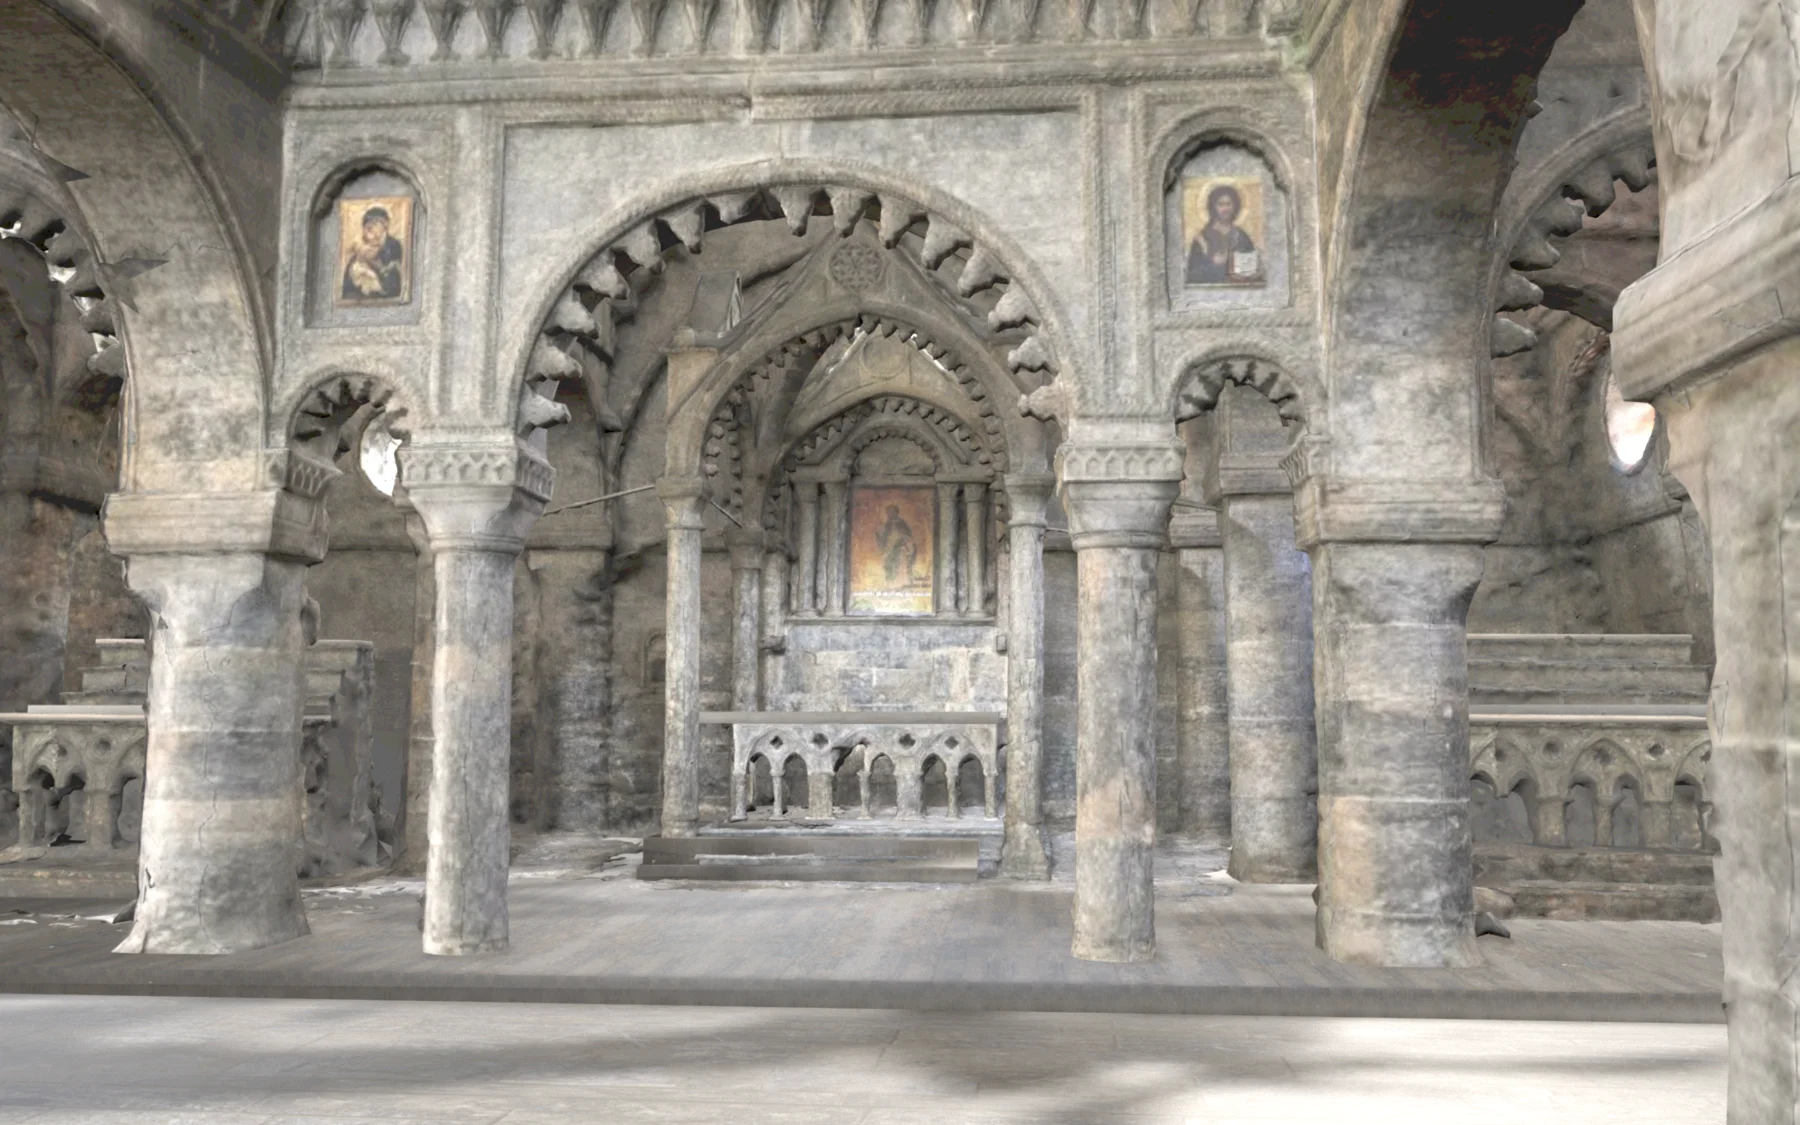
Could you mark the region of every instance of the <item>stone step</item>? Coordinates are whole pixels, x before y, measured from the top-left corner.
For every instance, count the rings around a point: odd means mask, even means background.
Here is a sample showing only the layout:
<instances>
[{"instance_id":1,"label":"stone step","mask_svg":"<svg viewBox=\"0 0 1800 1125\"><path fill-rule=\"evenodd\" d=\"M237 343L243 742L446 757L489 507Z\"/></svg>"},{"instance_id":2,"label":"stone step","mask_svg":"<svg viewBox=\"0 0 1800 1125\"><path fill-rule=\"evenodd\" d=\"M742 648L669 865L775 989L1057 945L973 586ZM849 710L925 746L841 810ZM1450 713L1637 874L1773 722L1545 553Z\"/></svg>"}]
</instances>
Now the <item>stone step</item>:
<instances>
[{"instance_id":1,"label":"stone step","mask_svg":"<svg viewBox=\"0 0 1800 1125\"><path fill-rule=\"evenodd\" d=\"M1474 882L1485 887L1526 882L1539 883L1643 884L1711 887L1713 878L1710 853L1620 848L1555 848L1516 844L1512 845L1477 845L1474 856Z\"/></svg>"},{"instance_id":2,"label":"stone step","mask_svg":"<svg viewBox=\"0 0 1800 1125\"><path fill-rule=\"evenodd\" d=\"M916 882L975 882L980 872L980 840L971 837L882 835L876 836L759 833L670 838L648 837L643 843L643 861L636 871L639 879L692 879L722 881L771 880Z\"/></svg>"},{"instance_id":3,"label":"stone step","mask_svg":"<svg viewBox=\"0 0 1800 1125\"><path fill-rule=\"evenodd\" d=\"M1693 637L1686 634L1493 634L1471 633L1468 637L1469 660L1551 662L1591 664L1688 664L1691 660Z\"/></svg>"},{"instance_id":4,"label":"stone step","mask_svg":"<svg viewBox=\"0 0 1800 1125\"><path fill-rule=\"evenodd\" d=\"M1716 895L1712 886L1632 883L1603 883L1522 881L1490 887L1511 899L1510 917L1539 918L1562 921L1604 920L1625 921L1661 920L1666 921L1719 922L1720 914Z\"/></svg>"},{"instance_id":5,"label":"stone step","mask_svg":"<svg viewBox=\"0 0 1800 1125\"><path fill-rule=\"evenodd\" d=\"M1602 664L1535 660L1490 660L1471 657L1468 663L1471 704L1478 706L1482 703L1653 703L1664 702L1705 703L1710 686L1710 670L1703 666L1669 663Z\"/></svg>"}]
</instances>

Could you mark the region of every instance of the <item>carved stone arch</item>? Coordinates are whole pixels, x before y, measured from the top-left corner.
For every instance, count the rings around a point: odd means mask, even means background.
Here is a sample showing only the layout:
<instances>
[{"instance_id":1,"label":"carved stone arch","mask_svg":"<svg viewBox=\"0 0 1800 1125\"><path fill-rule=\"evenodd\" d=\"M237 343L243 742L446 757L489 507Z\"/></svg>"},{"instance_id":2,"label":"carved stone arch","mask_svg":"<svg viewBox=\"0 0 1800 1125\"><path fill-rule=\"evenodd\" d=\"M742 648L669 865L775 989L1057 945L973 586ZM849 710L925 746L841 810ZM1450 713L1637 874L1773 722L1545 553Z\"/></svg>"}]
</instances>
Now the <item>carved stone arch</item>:
<instances>
[{"instance_id":1,"label":"carved stone arch","mask_svg":"<svg viewBox=\"0 0 1800 1125\"><path fill-rule=\"evenodd\" d=\"M840 456L846 470L853 473L859 468L862 455L868 448L882 441L893 440L905 441L921 451L932 463L935 470L941 472L949 459L943 446L927 438L919 427L884 422L863 427L840 447Z\"/></svg>"},{"instance_id":2,"label":"carved stone arch","mask_svg":"<svg viewBox=\"0 0 1800 1125\"><path fill-rule=\"evenodd\" d=\"M1297 182L1293 163L1287 156L1284 147L1273 138L1271 125L1263 119L1263 115L1248 107L1229 106L1210 108L1187 115L1167 125L1161 132L1152 151L1152 166L1161 172L1160 189L1166 191L1173 183L1182 165L1204 148L1222 143L1244 148L1259 157L1269 168L1277 186L1288 194L1291 208Z\"/></svg>"},{"instance_id":3,"label":"carved stone arch","mask_svg":"<svg viewBox=\"0 0 1800 1125\"><path fill-rule=\"evenodd\" d=\"M884 244L892 248L913 232L922 266L934 271L952 256L961 263L954 286L962 299L997 290L994 304L977 306L989 329L1022 337L1007 359L1012 371L1054 372L1058 355L1077 355L1067 315L1052 301L1053 288L1023 252L982 215L941 190L872 167L791 160L762 160L684 177L597 218L576 259L549 283L536 307L526 310L526 323L541 326L502 367L522 379L553 358L539 347L547 341L564 352L576 340L603 350L612 328L595 311L632 295L631 275L640 269L659 271L665 254L679 247L698 251L708 230L756 219L784 219L798 234L816 217L829 217L840 234L848 235L863 220L874 224Z\"/></svg>"},{"instance_id":4,"label":"carved stone arch","mask_svg":"<svg viewBox=\"0 0 1800 1125\"><path fill-rule=\"evenodd\" d=\"M417 204L422 209L429 209L431 205L427 189L427 180L418 173L411 162L387 152L339 158L329 170L317 177L308 213L314 220L329 217L331 207L346 186L360 177L377 172L391 175L407 183L414 193Z\"/></svg>"},{"instance_id":5,"label":"carved stone arch","mask_svg":"<svg viewBox=\"0 0 1800 1125\"><path fill-rule=\"evenodd\" d=\"M1562 256L1556 240L1581 231L1585 217L1599 217L1617 201L1616 181L1637 192L1653 183L1656 158L1649 110L1637 105L1606 118L1560 144L1549 155L1508 184L1497 223L1500 260L1496 260L1489 286L1495 312L1524 311L1545 303L1545 292L1524 273L1554 267ZM1491 354L1497 358L1529 350L1537 342L1534 332L1517 322L1496 315L1491 324Z\"/></svg>"},{"instance_id":6,"label":"carved stone arch","mask_svg":"<svg viewBox=\"0 0 1800 1125\"><path fill-rule=\"evenodd\" d=\"M1633 755L1612 739L1600 738L1589 742L1575 754L1568 773L1572 783L1589 782L1594 783L1601 797L1610 797L1620 780L1626 778L1636 779L1640 771Z\"/></svg>"},{"instance_id":7,"label":"carved stone arch","mask_svg":"<svg viewBox=\"0 0 1800 1125\"><path fill-rule=\"evenodd\" d=\"M716 402L699 433L689 432L699 414L693 409L671 412L668 443L671 458L684 459L683 445L697 445L700 472L721 486L740 511L745 500L742 491L745 475L766 480L789 454L785 449L750 463L744 460L744 407L748 396L788 381L796 385L833 344L860 331L891 335L906 326L885 310L842 317L846 309L823 308L809 318L752 335L719 358L711 380ZM970 394L970 407L980 419L979 428L968 426L969 433L986 435L977 440L1000 472L1008 466L1007 421L1001 417L986 389L968 391L978 381L960 354L914 330L907 340L936 362ZM948 412L935 408L941 416L948 417ZM726 470L736 466L736 477Z\"/></svg>"},{"instance_id":8,"label":"carved stone arch","mask_svg":"<svg viewBox=\"0 0 1800 1125\"><path fill-rule=\"evenodd\" d=\"M1230 354L1215 354L1198 357L1188 362L1173 389L1171 408L1176 423L1185 422L1215 408L1224 388L1229 385L1247 386L1261 393L1273 403L1284 423L1298 423L1303 429L1307 422L1306 406L1298 383L1282 364L1258 354L1235 351Z\"/></svg>"},{"instance_id":9,"label":"carved stone arch","mask_svg":"<svg viewBox=\"0 0 1800 1125\"><path fill-rule=\"evenodd\" d=\"M395 424L409 413L406 401L395 393L393 380L378 374L333 372L308 381L294 396L287 410L279 440L270 446L270 473L276 477L270 483L309 498L320 498L331 481L342 474L335 464L339 456L349 451L349 444L377 417L383 417L396 436L406 437L405 423Z\"/></svg>"},{"instance_id":10,"label":"carved stone arch","mask_svg":"<svg viewBox=\"0 0 1800 1125\"><path fill-rule=\"evenodd\" d=\"M0 11L0 99L18 119L31 121L37 150L71 171L62 175L79 212L103 281L110 279L117 325L133 379L126 385L128 438L122 476L126 489L188 491L198 488L249 491L263 486L262 450L266 376L273 350L264 303L247 243L215 175L203 164L205 147L189 143L183 124L151 98L112 55L39 4L13 4ZM68 97L71 84L80 87L80 98Z\"/></svg>"}]
</instances>

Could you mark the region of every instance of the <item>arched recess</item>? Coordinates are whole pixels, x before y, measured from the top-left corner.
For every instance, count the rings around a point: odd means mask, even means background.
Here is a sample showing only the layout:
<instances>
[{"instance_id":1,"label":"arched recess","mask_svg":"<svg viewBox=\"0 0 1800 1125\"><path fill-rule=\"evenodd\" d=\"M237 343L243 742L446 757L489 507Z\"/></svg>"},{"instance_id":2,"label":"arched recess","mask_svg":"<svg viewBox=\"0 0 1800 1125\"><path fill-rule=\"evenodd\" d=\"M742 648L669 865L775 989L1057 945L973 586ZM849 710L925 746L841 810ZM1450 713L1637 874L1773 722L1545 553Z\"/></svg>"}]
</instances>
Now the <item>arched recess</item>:
<instances>
[{"instance_id":1,"label":"arched recess","mask_svg":"<svg viewBox=\"0 0 1800 1125\"><path fill-rule=\"evenodd\" d=\"M1264 355L1233 348L1228 354L1212 354L1189 361L1173 389L1171 409L1177 423L1187 422L1216 407L1225 388L1232 385L1249 387L1266 397L1275 406L1282 422L1306 427L1307 409L1299 381L1279 362Z\"/></svg>"},{"instance_id":2,"label":"arched recess","mask_svg":"<svg viewBox=\"0 0 1800 1125\"><path fill-rule=\"evenodd\" d=\"M781 221L796 235L804 235L814 221L828 219L845 240L860 233L879 250L905 252L936 289L932 303L953 302L966 329L1005 356L1004 367L1014 373L1014 394L1028 392L1057 373L1059 356L1076 355L1066 315L1048 301L1049 287L1025 256L980 215L951 197L916 184L902 184L873 170L828 168L811 162L764 161L693 177L602 217L582 244L590 248L557 281L526 322L538 327L502 369L518 372L515 379L582 378L605 385L617 336L616 321L636 298L640 273L658 273L669 253L699 253L708 231L750 222ZM853 286L862 270L847 261L839 269ZM859 254L864 268L875 259Z\"/></svg>"},{"instance_id":3,"label":"arched recess","mask_svg":"<svg viewBox=\"0 0 1800 1125\"><path fill-rule=\"evenodd\" d=\"M255 490L263 485L261 446L265 377L271 347L255 272L247 268L240 229L175 125L113 58L41 4L9 0L0 6L0 103L30 128L31 143L53 166L80 216L77 224L95 255L94 271L111 296L130 379L122 488L149 491Z\"/></svg>"},{"instance_id":4,"label":"arched recess","mask_svg":"<svg viewBox=\"0 0 1800 1125\"><path fill-rule=\"evenodd\" d=\"M1311 245L1310 228L1301 209L1295 169L1283 146L1272 138L1280 126L1260 111L1238 107L1214 108L1185 117L1166 128L1151 149L1151 166L1162 171L1150 209L1157 218L1152 261L1162 289L1155 303L1172 311L1212 311L1221 308L1286 308L1312 302L1317 287L1309 255L1296 253L1298 247ZM1261 201L1240 198L1240 205L1258 212L1254 226L1261 235L1254 248L1260 260L1258 284L1197 291L1184 288L1185 256L1193 232L1183 229L1181 191L1188 175L1232 181L1247 180L1257 185Z\"/></svg>"}]
</instances>

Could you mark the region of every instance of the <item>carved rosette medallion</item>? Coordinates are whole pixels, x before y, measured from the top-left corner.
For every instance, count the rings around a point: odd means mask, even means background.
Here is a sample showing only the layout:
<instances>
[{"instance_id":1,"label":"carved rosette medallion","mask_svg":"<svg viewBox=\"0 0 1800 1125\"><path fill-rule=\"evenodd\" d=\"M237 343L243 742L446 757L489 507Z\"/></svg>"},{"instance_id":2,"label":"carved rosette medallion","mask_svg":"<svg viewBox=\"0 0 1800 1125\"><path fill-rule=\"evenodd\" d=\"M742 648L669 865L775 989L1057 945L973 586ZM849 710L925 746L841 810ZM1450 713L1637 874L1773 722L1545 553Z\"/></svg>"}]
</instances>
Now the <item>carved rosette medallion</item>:
<instances>
[{"instance_id":1,"label":"carved rosette medallion","mask_svg":"<svg viewBox=\"0 0 1800 1125\"><path fill-rule=\"evenodd\" d=\"M832 279L845 288L853 292L862 292L880 281L884 265L881 253L873 247L859 243L849 243L839 247L832 256L828 269Z\"/></svg>"}]
</instances>

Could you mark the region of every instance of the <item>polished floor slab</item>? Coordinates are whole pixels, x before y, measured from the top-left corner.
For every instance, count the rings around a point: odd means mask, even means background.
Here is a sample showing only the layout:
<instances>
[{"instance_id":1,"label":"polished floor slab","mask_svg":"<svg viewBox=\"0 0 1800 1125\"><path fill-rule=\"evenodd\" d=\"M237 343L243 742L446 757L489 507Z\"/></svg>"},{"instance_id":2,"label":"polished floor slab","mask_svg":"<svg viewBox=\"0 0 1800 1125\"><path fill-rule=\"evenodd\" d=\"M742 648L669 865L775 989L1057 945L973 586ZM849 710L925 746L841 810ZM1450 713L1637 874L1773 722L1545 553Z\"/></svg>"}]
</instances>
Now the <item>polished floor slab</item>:
<instances>
[{"instance_id":1,"label":"polished floor slab","mask_svg":"<svg viewBox=\"0 0 1800 1125\"><path fill-rule=\"evenodd\" d=\"M765 1125L1429 1125L1468 1120L1490 1125L1716 1125L1724 1120L1725 1030L1714 1025L995 1013L113 997L0 997L0 1025L13 1030L0 1057L0 1125L485 1125L565 1125L576 1122Z\"/></svg>"}]
</instances>

